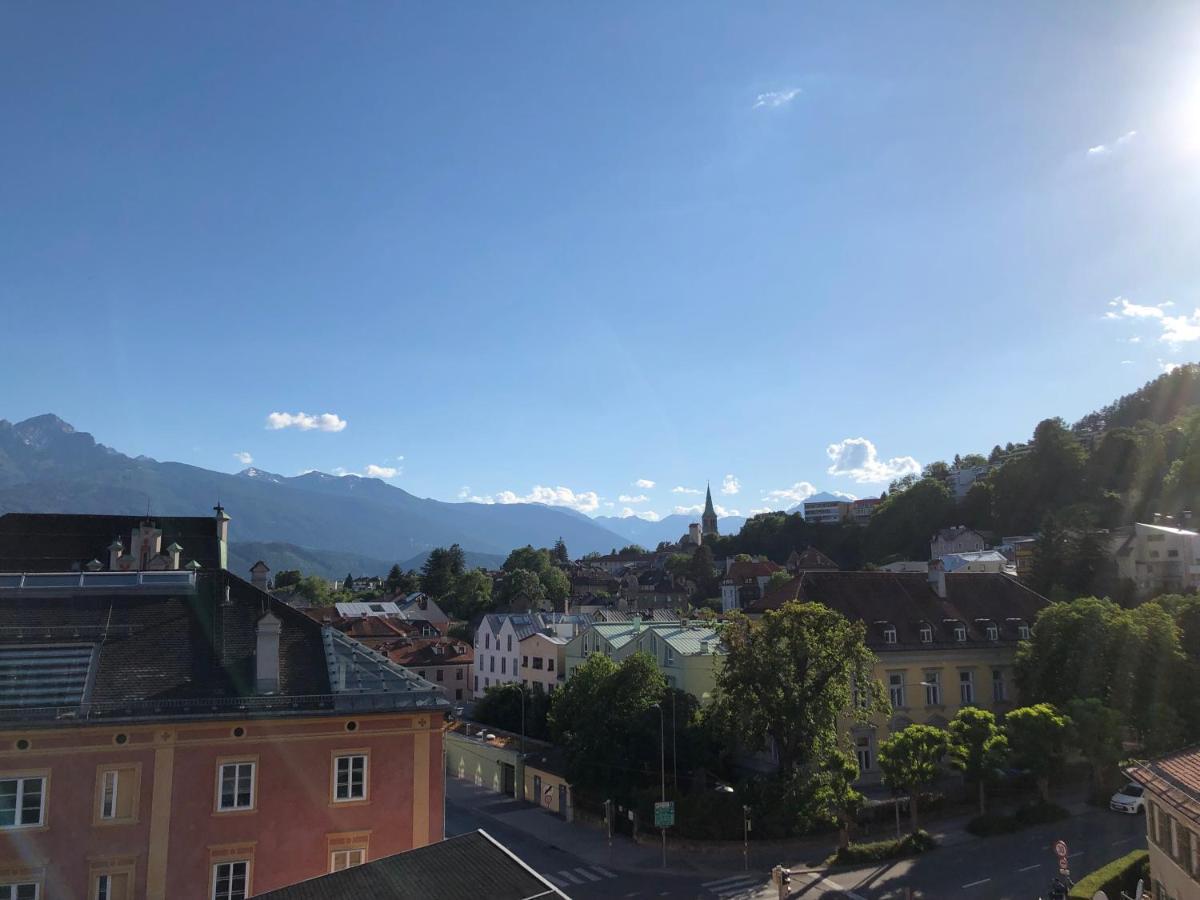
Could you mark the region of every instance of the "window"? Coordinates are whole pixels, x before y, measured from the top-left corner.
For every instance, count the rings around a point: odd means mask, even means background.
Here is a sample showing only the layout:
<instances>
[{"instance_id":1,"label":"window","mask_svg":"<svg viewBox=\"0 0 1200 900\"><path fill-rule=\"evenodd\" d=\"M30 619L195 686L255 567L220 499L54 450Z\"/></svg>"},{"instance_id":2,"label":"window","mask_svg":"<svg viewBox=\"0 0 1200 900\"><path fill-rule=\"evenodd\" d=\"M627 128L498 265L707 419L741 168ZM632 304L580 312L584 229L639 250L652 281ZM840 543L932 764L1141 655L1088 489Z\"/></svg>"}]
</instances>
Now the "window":
<instances>
[{"instance_id":1,"label":"window","mask_svg":"<svg viewBox=\"0 0 1200 900\"><path fill-rule=\"evenodd\" d=\"M960 685L960 697L961 705L973 705L974 699L973 671L960 671L959 675Z\"/></svg>"},{"instance_id":2,"label":"window","mask_svg":"<svg viewBox=\"0 0 1200 900\"><path fill-rule=\"evenodd\" d=\"M335 784L334 801L341 802L366 799L367 793L367 756L362 754L336 756L334 762Z\"/></svg>"},{"instance_id":3,"label":"window","mask_svg":"<svg viewBox=\"0 0 1200 900\"><path fill-rule=\"evenodd\" d=\"M140 775L140 764L122 766L99 766L97 772L97 796L95 818L96 824L119 824L135 822L137 818L138 794Z\"/></svg>"},{"instance_id":4,"label":"window","mask_svg":"<svg viewBox=\"0 0 1200 900\"><path fill-rule=\"evenodd\" d=\"M893 673L889 675L889 696L892 707L897 709L905 707L904 680L904 675L901 673Z\"/></svg>"},{"instance_id":5,"label":"window","mask_svg":"<svg viewBox=\"0 0 1200 900\"><path fill-rule=\"evenodd\" d=\"M440 682L444 681L444 670L439 668L436 672L436 681Z\"/></svg>"},{"instance_id":6,"label":"window","mask_svg":"<svg viewBox=\"0 0 1200 900\"><path fill-rule=\"evenodd\" d=\"M666 645L664 647L664 664L668 666L674 666L674 659L673 650L670 646Z\"/></svg>"},{"instance_id":7,"label":"window","mask_svg":"<svg viewBox=\"0 0 1200 900\"><path fill-rule=\"evenodd\" d=\"M242 861L223 862L216 864L214 868L212 900L244 900L248 895L248 861Z\"/></svg>"},{"instance_id":8,"label":"window","mask_svg":"<svg viewBox=\"0 0 1200 900\"><path fill-rule=\"evenodd\" d=\"M988 623L986 630L988 641L997 641L999 638L999 631L998 626L994 623Z\"/></svg>"},{"instance_id":9,"label":"window","mask_svg":"<svg viewBox=\"0 0 1200 900\"><path fill-rule=\"evenodd\" d=\"M361 865L365 862L365 851L362 849L352 849L348 850L336 850L331 853L331 865L330 872L336 872L348 868Z\"/></svg>"},{"instance_id":10,"label":"window","mask_svg":"<svg viewBox=\"0 0 1200 900\"><path fill-rule=\"evenodd\" d=\"M932 631L932 627L927 624L921 625L920 634L921 643L931 643L933 638Z\"/></svg>"},{"instance_id":11,"label":"window","mask_svg":"<svg viewBox=\"0 0 1200 900\"><path fill-rule=\"evenodd\" d=\"M495 661L496 657L492 656L490 659L490 671L494 673L495 671Z\"/></svg>"},{"instance_id":12,"label":"window","mask_svg":"<svg viewBox=\"0 0 1200 900\"><path fill-rule=\"evenodd\" d=\"M1168 554L1167 554L1169 558L1177 558L1179 555L1179 551L1176 549L1168 550Z\"/></svg>"},{"instance_id":13,"label":"window","mask_svg":"<svg viewBox=\"0 0 1200 900\"><path fill-rule=\"evenodd\" d=\"M925 672L924 682L927 706L935 706L941 704L940 686L940 677L938 672L934 671Z\"/></svg>"},{"instance_id":14,"label":"window","mask_svg":"<svg viewBox=\"0 0 1200 900\"><path fill-rule=\"evenodd\" d=\"M460 681L464 680L464 671L462 667L457 667L455 675L455 680Z\"/></svg>"},{"instance_id":15,"label":"window","mask_svg":"<svg viewBox=\"0 0 1200 900\"><path fill-rule=\"evenodd\" d=\"M39 900L39 885L36 883L12 883L0 885L0 900Z\"/></svg>"},{"instance_id":16,"label":"window","mask_svg":"<svg viewBox=\"0 0 1200 900\"><path fill-rule=\"evenodd\" d=\"M463 699L463 690L459 687L455 692L455 700L459 700Z\"/></svg>"},{"instance_id":17,"label":"window","mask_svg":"<svg viewBox=\"0 0 1200 900\"><path fill-rule=\"evenodd\" d=\"M474 691L477 693L479 690L479 677L477 674L474 678Z\"/></svg>"},{"instance_id":18,"label":"window","mask_svg":"<svg viewBox=\"0 0 1200 900\"><path fill-rule=\"evenodd\" d=\"M1006 691L1003 670L997 669L993 669L992 674L993 700L997 702L1001 702L1006 700Z\"/></svg>"},{"instance_id":19,"label":"window","mask_svg":"<svg viewBox=\"0 0 1200 900\"><path fill-rule=\"evenodd\" d=\"M489 686L490 688L490 679L485 677L484 681L485 691Z\"/></svg>"},{"instance_id":20,"label":"window","mask_svg":"<svg viewBox=\"0 0 1200 900\"><path fill-rule=\"evenodd\" d=\"M507 657L501 657L501 674L506 674L506 669Z\"/></svg>"},{"instance_id":21,"label":"window","mask_svg":"<svg viewBox=\"0 0 1200 900\"><path fill-rule=\"evenodd\" d=\"M1031 635L1030 628L1026 623L1023 622L1018 625L1018 634L1020 639L1025 640L1029 639Z\"/></svg>"},{"instance_id":22,"label":"window","mask_svg":"<svg viewBox=\"0 0 1200 900\"><path fill-rule=\"evenodd\" d=\"M512 653L512 635L507 635L507 652Z\"/></svg>"},{"instance_id":23,"label":"window","mask_svg":"<svg viewBox=\"0 0 1200 900\"><path fill-rule=\"evenodd\" d=\"M967 630L964 624L959 623L954 626L955 641L960 642L965 642L967 638Z\"/></svg>"},{"instance_id":24,"label":"window","mask_svg":"<svg viewBox=\"0 0 1200 900\"><path fill-rule=\"evenodd\" d=\"M895 644L897 640L897 632L895 626L891 625L886 625L883 631L884 641L888 644Z\"/></svg>"},{"instance_id":25,"label":"window","mask_svg":"<svg viewBox=\"0 0 1200 900\"><path fill-rule=\"evenodd\" d=\"M534 657L532 667L535 670L542 670L543 668L544 659L541 657Z\"/></svg>"},{"instance_id":26,"label":"window","mask_svg":"<svg viewBox=\"0 0 1200 900\"><path fill-rule=\"evenodd\" d=\"M254 774L255 764L251 762L234 762L220 765L218 807L220 811L253 809L254 804Z\"/></svg>"},{"instance_id":27,"label":"window","mask_svg":"<svg viewBox=\"0 0 1200 900\"><path fill-rule=\"evenodd\" d=\"M547 658L547 671L555 671L555 660L552 656L551 658Z\"/></svg>"},{"instance_id":28,"label":"window","mask_svg":"<svg viewBox=\"0 0 1200 900\"><path fill-rule=\"evenodd\" d=\"M485 633L485 649L490 649L490 634Z\"/></svg>"},{"instance_id":29,"label":"window","mask_svg":"<svg viewBox=\"0 0 1200 900\"><path fill-rule=\"evenodd\" d=\"M93 900L129 900L132 877L132 870L104 872L95 876L92 896Z\"/></svg>"},{"instance_id":30,"label":"window","mask_svg":"<svg viewBox=\"0 0 1200 900\"><path fill-rule=\"evenodd\" d=\"M529 658L527 655L523 655L521 664L522 668L529 668Z\"/></svg>"},{"instance_id":31,"label":"window","mask_svg":"<svg viewBox=\"0 0 1200 900\"><path fill-rule=\"evenodd\" d=\"M14 828L44 825L45 791L46 777L39 777L0 778L0 828Z\"/></svg>"},{"instance_id":32,"label":"window","mask_svg":"<svg viewBox=\"0 0 1200 900\"><path fill-rule=\"evenodd\" d=\"M860 772L871 772L872 766L871 739L869 735L865 735L856 738L856 754L858 765Z\"/></svg>"}]
</instances>

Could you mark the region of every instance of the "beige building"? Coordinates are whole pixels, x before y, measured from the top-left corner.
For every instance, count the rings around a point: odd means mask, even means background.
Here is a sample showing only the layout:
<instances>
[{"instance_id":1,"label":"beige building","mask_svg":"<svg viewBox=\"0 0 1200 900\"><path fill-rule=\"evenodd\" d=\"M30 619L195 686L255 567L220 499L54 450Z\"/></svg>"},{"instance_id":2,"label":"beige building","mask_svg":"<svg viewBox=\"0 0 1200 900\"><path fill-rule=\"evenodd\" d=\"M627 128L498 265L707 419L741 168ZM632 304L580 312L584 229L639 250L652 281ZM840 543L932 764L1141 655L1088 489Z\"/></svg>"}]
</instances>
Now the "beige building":
<instances>
[{"instance_id":1,"label":"beige building","mask_svg":"<svg viewBox=\"0 0 1200 900\"><path fill-rule=\"evenodd\" d=\"M1139 523L1113 531L1112 549L1120 578L1132 580L1140 597L1148 597L1163 593L1179 593L1200 587L1200 534L1194 531L1153 524Z\"/></svg>"},{"instance_id":2,"label":"beige building","mask_svg":"<svg viewBox=\"0 0 1200 900\"><path fill-rule=\"evenodd\" d=\"M1149 852L1152 891L1147 894L1157 900L1200 900L1200 747L1193 747L1130 766L1125 773L1144 788L1145 814Z\"/></svg>"},{"instance_id":3,"label":"beige building","mask_svg":"<svg viewBox=\"0 0 1200 900\"><path fill-rule=\"evenodd\" d=\"M522 684L547 693L553 692L565 679L565 657L564 653L568 638L554 634L537 632L527 636L519 641L519 650L521 657L520 673Z\"/></svg>"}]
</instances>

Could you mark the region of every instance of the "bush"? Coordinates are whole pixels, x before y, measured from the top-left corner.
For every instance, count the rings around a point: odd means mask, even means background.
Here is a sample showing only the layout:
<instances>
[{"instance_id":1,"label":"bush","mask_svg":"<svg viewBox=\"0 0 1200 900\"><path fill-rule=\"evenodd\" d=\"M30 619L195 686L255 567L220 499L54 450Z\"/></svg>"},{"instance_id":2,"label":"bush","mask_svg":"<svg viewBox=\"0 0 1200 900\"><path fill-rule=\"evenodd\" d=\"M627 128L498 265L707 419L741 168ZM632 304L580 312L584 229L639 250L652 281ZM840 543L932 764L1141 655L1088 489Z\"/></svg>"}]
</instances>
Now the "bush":
<instances>
[{"instance_id":1,"label":"bush","mask_svg":"<svg viewBox=\"0 0 1200 900\"><path fill-rule=\"evenodd\" d=\"M1140 878L1149 880L1149 866L1148 851L1143 849L1134 851L1109 863L1089 874L1076 883L1067 896L1076 900L1091 900L1095 893L1102 890L1110 897L1120 897L1123 892L1132 895Z\"/></svg>"},{"instance_id":2,"label":"bush","mask_svg":"<svg viewBox=\"0 0 1200 900\"><path fill-rule=\"evenodd\" d=\"M1013 816L1020 828L1057 821L1069 817L1068 811L1057 804L1037 802L1019 807Z\"/></svg>"},{"instance_id":3,"label":"bush","mask_svg":"<svg viewBox=\"0 0 1200 900\"><path fill-rule=\"evenodd\" d=\"M993 835L1010 833L1019 830L1022 826L1018 822L1015 816L997 813L988 813L974 817L967 823L966 830L973 835L984 837Z\"/></svg>"},{"instance_id":4,"label":"bush","mask_svg":"<svg viewBox=\"0 0 1200 900\"><path fill-rule=\"evenodd\" d=\"M836 852L826 863L836 865L870 863L902 857L915 855L926 852L935 846L935 840L925 830L919 830L902 838L869 843L852 843Z\"/></svg>"}]
</instances>

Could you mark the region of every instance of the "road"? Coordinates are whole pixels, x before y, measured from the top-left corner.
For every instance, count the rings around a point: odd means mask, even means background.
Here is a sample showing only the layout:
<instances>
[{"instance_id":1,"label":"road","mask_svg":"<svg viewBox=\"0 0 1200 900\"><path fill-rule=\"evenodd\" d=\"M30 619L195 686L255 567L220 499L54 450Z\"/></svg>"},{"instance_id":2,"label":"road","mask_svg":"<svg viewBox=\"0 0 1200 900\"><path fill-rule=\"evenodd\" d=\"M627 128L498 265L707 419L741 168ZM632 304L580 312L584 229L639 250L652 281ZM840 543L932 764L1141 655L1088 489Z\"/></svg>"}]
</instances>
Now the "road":
<instances>
[{"instance_id":1,"label":"road","mask_svg":"<svg viewBox=\"0 0 1200 900\"><path fill-rule=\"evenodd\" d=\"M794 900L899 900L911 886L919 899L950 898L965 900L1033 900L1044 895L1058 864L1052 846L1060 838L1068 843L1071 872L1078 877L1131 850L1145 847L1144 819L1140 816L1126 816L1097 809L1076 817L1013 834L946 846L920 857L830 873L794 869L790 898ZM483 828L572 897L581 900L652 898L711 900L766 900L777 896L764 869L708 875L673 874L654 869L631 872L618 866L590 863L558 846L511 827L496 817L447 801L446 814L447 836Z\"/></svg>"}]
</instances>

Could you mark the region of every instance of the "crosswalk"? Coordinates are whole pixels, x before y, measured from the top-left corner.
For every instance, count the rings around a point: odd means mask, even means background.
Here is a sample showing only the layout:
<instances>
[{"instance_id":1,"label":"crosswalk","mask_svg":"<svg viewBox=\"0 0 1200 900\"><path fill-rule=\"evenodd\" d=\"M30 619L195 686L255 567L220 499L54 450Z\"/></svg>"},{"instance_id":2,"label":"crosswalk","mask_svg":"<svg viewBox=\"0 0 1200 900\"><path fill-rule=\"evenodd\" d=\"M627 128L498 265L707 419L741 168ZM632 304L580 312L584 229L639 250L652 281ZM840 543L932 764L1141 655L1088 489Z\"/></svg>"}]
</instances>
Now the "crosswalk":
<instances>
[{"instance_id":1,"label":"crosswalk","mask_svg":"<svg viewBox=\"0 0 1200 900\"><path fill-rule=\"evenodd\" d=\"M744 875L740 876L734 876L702 883L705 890L719 898L731 898L741 896L747 896L757 891L762 885L762 877L755 875Z\"/></svg>"},{"instance_id":2,"label":"crosswalk","mask_svg":"<svg viewBox=\"0 0 1200 900\"><path fill-rule=\"evenodd\" d=\"M542 873L544 877L559 887L564 888L574 885L581 885L618 877L616 874L600 866L591 866L560 870L555 873Z\"/></svg>"}]
</instances>

